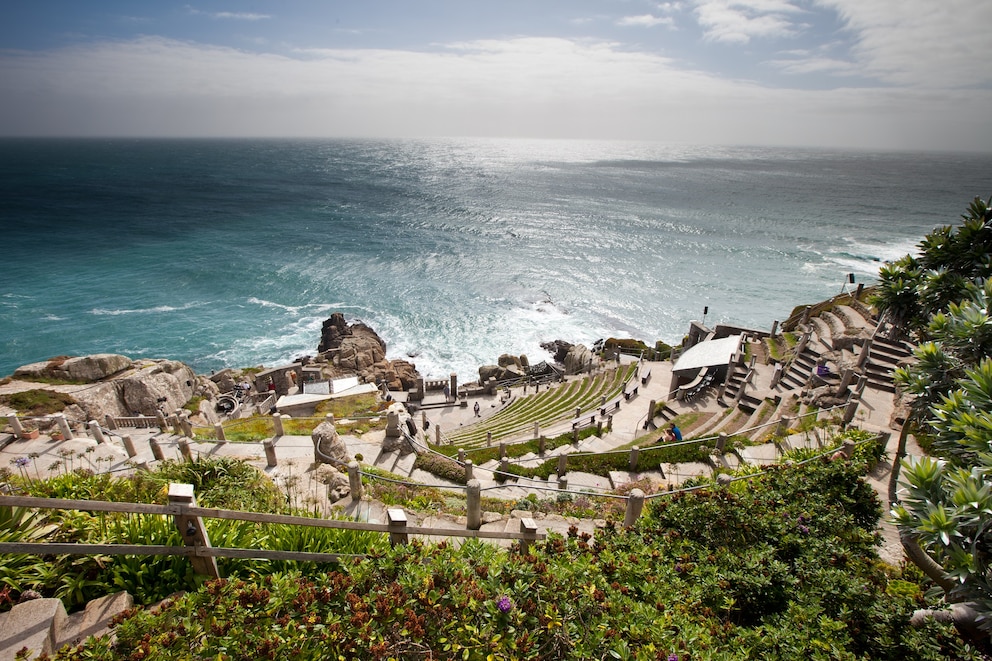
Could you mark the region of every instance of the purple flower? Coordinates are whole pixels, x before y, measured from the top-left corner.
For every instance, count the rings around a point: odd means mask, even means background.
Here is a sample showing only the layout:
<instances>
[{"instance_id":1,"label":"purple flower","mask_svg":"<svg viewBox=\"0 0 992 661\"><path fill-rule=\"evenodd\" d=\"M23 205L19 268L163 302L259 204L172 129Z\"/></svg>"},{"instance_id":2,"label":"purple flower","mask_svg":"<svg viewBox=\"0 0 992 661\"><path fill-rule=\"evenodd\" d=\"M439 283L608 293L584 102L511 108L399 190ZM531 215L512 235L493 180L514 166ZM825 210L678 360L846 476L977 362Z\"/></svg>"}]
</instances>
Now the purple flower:
<instances>
[{"instance_id":1,"label":"purple flower","mask_svg":"<svg viewBox=\"0 0 992 661\"><path fill-rule=\"evenodd\" d=\"M504 595L499 598L497 602L497 607L499 611L505 614L509 612L513 608L513 604L509 597Z\"/></svg>"},{"instance_id":2,"label":"purple flower","mask_svg":"<svg viewBox=\"0 0 992 661\"><path fill-rule=\"evenodd\" d=\"M809 532L810 530L807 526L803 525L799 525L798 528L799 532L805 535L810 533Z\"/></svg>"},{"instance_id":3,"label":"purple flower","mask_svg":"<svg viewBox=\"0 0 992 661\"><path fill-rule=\"evenodd\" d=\"M29 458L25 457L15 459L13 463L18 467L21 468L28 466L30 462Z\"/></svg>"},{"instance_id":4,"label":"purple flower","mask_svg":"<svg viewBox=\"0 0 992 661\"><path fill-rule=\"evenodd\" d=\"M674 571L677 573L682 573L684 570L683 565L682 567L681 563L677 563L674 567Z\"/></svg>"},{"instance_id":5,"label":"purple flower","mask_svg":"<svg viewBox=\"0 0 992 661\"><path fill-rule=\"evenodd\" d=\"M671 653L668 657L667 661L679 661L679 656L675 653Z\"/></svg>"}]
</instances>

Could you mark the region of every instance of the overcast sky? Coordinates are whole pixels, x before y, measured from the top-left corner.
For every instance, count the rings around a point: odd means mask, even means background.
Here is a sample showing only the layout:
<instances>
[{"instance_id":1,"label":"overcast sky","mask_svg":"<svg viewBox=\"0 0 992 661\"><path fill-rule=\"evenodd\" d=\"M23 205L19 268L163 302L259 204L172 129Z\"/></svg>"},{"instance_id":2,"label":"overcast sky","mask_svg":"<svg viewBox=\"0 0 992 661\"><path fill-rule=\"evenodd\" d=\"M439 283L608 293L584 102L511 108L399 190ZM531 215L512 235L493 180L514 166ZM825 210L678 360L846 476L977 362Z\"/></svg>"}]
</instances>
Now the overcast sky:
<instances>
[{"instance_id":1,"label":"overcast sky","mask_svg":"<svg viewBox=\"0 0 992 661\"><path fill-rule=\"evenodd\" d=\"M992 151L992 0L686 0L667 2L636 0L261 0L255 1L5 0L0 6L0 136L286 136L377 137L484 136L661 140L666 142Z\"/></svg>"}]
</instances>

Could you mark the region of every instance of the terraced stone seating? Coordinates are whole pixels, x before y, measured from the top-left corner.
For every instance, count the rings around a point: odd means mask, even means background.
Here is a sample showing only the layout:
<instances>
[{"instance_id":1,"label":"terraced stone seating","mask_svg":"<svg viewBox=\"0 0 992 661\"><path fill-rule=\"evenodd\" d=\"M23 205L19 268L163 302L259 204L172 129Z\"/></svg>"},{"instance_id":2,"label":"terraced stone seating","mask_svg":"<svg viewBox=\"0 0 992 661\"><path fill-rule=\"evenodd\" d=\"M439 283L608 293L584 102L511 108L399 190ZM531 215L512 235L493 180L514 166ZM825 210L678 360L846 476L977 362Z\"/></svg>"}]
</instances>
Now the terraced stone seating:
<instances>
[{"instance_id":1,"label":"terraced stone seating","mask_svg":"<svg viewBox=\"0 0 992 661\"><path fill-rule=\"evenodd\" d=\"M531 438L535 422L542 428L573 419L577 410L584 412L599 409L604 399L609 401L622 395L624 386L637 372L637 363L608 370L595 375L567 382L536 394L516 398L502 410L479 422L449 433L446 438L453 444L461 448L470 449L485 446L490 433L494 443L519 441Z\"/></svg>"}]
</instances>

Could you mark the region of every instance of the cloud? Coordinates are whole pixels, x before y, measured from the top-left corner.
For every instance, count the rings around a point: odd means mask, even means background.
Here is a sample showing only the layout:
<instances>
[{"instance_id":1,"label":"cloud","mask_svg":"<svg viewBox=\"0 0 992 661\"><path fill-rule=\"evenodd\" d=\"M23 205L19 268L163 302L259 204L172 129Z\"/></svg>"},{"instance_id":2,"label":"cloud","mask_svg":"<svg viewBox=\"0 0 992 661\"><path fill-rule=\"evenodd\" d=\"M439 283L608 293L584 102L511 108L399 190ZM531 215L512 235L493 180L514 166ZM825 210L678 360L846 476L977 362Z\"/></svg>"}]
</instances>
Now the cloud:
<instances>
[{"instance_id":1,"label":"cloud","mask_svg":"<svg viewBox=\"0 0 992 661\"><path fill-rule=\"evenodd\" d=\"M851 58L864 75L876 78L889 84L934 87L986 87L992 84L992 69L987 65L992 59L992 41L988 37L989 26L992 22L992 3L972 0L871 0L817 0L818 5L836 11L856 41Z\"/></svg>"},{"instance_id":2,"label":"cloud","mask_svg":"<svg viewBox=\"0 0 992 661\"><path fill-rule=\"evenodd\" d=\"M988 90L952 93L902 88L809 90L775 89L680 67L676 60L606 41L534 38L453 42L433 52L378 49L326 49L302 51L293 57L149 37L121 42L89 43L57 51L0 53L0 131L7 135L267 136L492 136L642 139L697 143L794 144L944 148L976 147L974 140L992 150L985 109L992 97Z\"/></svg>"},{"instance_id":3,"label":"cloud","mask_svg":"<svg viewBox=\"0 0 992 661\"><path fill-rule=\"evenodd\" d=\"M671 17L657 17L649 14L647 15L631 16L623 17L617 21L617 25L625 27L631 26L642 27L654 27L660 25L673 25L674 21Z\"/></svg>"},{"instance_id":4,"label":"cloud","mask_svg":"<svg viewBox=\"0 0 992 661\"><path fill-rule=\"evenodd\" d=\"M199 10L187 5L187 10L194 15L203 15L214 19L223 20L232 20L255 21L270 19L272 15L246 12L210 12Z\"/></svg>"},{"instance_id":5,"label":"cloud","mask_svg":"<svg viewBox=\"0 0 992 661\"><path fill-rule=\"evenodd\" d=\"M720 42L746 44L754 38L793 38L801 31L800 27L793 23L791 16L803 11L786 0L696 0L695 13L707 39Z\"/></svg>"}]
</instances>

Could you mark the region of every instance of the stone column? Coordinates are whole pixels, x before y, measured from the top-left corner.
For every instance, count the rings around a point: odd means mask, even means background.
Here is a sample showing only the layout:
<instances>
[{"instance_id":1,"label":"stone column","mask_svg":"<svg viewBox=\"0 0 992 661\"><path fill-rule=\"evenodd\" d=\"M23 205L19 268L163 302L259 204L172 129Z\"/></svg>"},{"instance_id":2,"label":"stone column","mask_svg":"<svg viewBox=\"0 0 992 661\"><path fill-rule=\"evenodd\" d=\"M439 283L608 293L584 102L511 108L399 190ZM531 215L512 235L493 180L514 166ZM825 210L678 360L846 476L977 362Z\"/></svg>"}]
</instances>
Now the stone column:
<instances>
[{"instance_id":1,"label":"stone column","mask_svg":"<svg viewBox=\"0 0 992 661\"><path fill-rule=\"evenodd\" d=\"M284 429L283 416L279 413L273 414L274 432L274 437L280 437L285 434Z\"/></svg>"},{"instance_id":2,"label":"stone column","mask_svg":"<svg viewBox=\"0 0 992 661\"><path fill-rule=\"evenodd\" d=\"M357 502L361 500L363 496L363 488L358 461L350 461L347 467L349 479L350 495L353 502Z\"/></svg>"},{"instance_id":3,"label":"stone column","mask_svg":"<svg viewBox=\"0 0 992 661\"><path fill-rule=\"evenodd\" d=\"M221 423L216 423L214 426L215 434L217 441L222 443L226 442L226 438L223 426Z\"/></svg>"},{"instance_id":4,"label":"stone column","mask_svg":"<svg viewBox=\"0 0 992 661\"><path fill-rule=\"evenodd\" d=\"M452 401L457 401L458 397L457 395L458 391L458 381L456 373L452 372L449 377L449 384Z\"/></svg>"},{"instance_id":5,"label":"stone column","mask_svg":"<svg viewBox=\"0 0 992 661\"><path fill-rule=\"evenodd\" d=\"M636 522L642 512L645 495L641 489L635 488L630 493L627 501L627 505L625 513L624 524L625 527L632 527Z\"/></svg>"},{"instance_id":6,"label":"stone column","mask_svg":"<svg viewBox=\"0 0 992 661\"><path fill-rule=\"evenodd\" d=\"M635 446L631 448L629 456L629 469L632 473L637 470L637 466L639 455L639 446Z\"/></svg>"},{"instance_id":7,"label":"stone column","mask_svg":"<svg viewBox=\"0 0 992 661\"><path fill-rule=\"evenodd\" d=\"M164 460L164 453L159 442L154 438L149 438L149 445L155 460L162 461Z\"/></svg>"},{"instance_id":8,"label":"stone column","mask_svg":"<svg viewBox=\"0 0 992 661\"><path fill-rule=\"evenodd\" d=\"M192 453L189 442L189 439L185 438L181 438L178 442L178 446L182 456L188 461L192 461Z\"/></svg>"},{"instance_id":9,"label":"stone column","mask_svg":"<svg viewBox=\"0 0 992 661\"><path fill-rule=\"evenodd\" d=\"M479 530L482 524L481 507L481 484L477 479L473 479L468 482L466 491L467 521L466 527L470 530Z\"/></svg>"},{"instance_id":10,"label":"stone column","mask_svg":"<svg viewBox=\"0 0 992 661\"><path fill-rule=\"evenodd\" d=\"M64 414L60 413L55 416L57 424L65 440L71 440L73 436L72 430Z\"/></svg>"},{"instance_id":11,"label":"stone column","mask_svg":"<svg viewBox=\"0 0 992 661\"><path fill-rule=\"evenodd\" d=\"M272 440L268 440L263 441L263 447L265 454L267 463L267 467L273 467L277 466L277 460L275 448L275 445Z\"/></svg>"},{"instance_id":12,"label":"stone column","mask_svg":"<svg viewBox=\"0 0 992 661\"><path fill-rule=\"evenodd\" d=\"M99 423L95 420L91 420L88 424L88 428L91 433L98 444L102 444L106 442L106 440L103 434Z\"/></svg>"},{"instance_id":13,"label":"stone column","mask_svg":"<svg viewBox=\"0 0 992 661\"><path fill-rule=\"evenodd\" d=\"M474 470L473 461L470 459L466 459L463 463L465 474L466 483L472 480L474 476L473 471Z\"/></svg>"},{"instance_id":14,"label":"stone column","mask_svg":"<svg viewBox=\"0 0 992 661\"><path fill-rule=\"evenodd\" d=\"M8 421L12 428L15 436L19 438L24 438L24 429L16 415L17 414L8 414Z\"/></svg>"},{"instance_id":15,"label":"stone column","mask_svg":"<svg viewBox=\"0 0 992 661\"><path fill-rule=\"evenodd\" d=\"M134 444L132 437L129 435L123 435L122 440L127 454L130 459L137 455L137 451Z\"/></svg>"}]
</instances>

